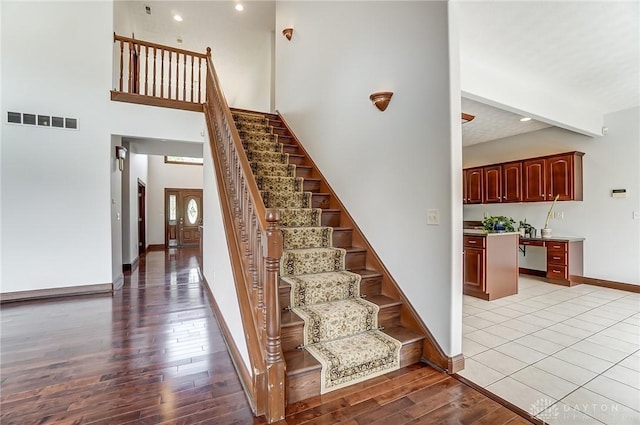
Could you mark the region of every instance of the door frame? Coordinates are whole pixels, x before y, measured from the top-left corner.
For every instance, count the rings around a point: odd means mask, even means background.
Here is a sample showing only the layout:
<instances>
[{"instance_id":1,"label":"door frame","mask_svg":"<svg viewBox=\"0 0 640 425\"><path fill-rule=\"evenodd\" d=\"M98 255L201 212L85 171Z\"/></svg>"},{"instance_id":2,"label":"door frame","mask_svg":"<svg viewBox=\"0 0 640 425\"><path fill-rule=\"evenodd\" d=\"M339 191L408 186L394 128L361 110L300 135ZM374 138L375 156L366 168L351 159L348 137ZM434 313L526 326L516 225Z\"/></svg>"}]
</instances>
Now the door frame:
<instances>
[{"instance_id":1,"label":"door frame","mask_svg":"<svg viewBox=\"0 0 640 425\"><path fill-rule=\"evenodd\" d=\"M137 181L137 190L138 212L138 255L143 254L146 250L147 247L146 242L146 186L144 182L138 178Z\"/></svg>"}]
</instances>

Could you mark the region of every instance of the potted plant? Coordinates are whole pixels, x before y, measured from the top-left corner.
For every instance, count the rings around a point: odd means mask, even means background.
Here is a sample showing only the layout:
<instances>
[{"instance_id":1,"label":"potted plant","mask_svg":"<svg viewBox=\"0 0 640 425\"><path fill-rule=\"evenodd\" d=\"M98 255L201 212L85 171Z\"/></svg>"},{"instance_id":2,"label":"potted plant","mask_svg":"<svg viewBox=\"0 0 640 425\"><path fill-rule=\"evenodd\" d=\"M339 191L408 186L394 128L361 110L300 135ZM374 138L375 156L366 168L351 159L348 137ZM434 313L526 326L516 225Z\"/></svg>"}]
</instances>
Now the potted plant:
<instances>
[{"instance_id":1,"label":"potted plant","mask_svg":"<svg viewBox=\"0 0 640 425\"><path fill-rule=\"evenodd\" d=\"M551 236L551 228L547 227L550 219L551 218L553 209L559 197L559 194L557 194L548 212L544 226L545 227L541 229L541 234L542 238L550 238Z\"/></svg>"},{"instance_id":2,"label":"potted plant","mask_svg":"<svg viewBox=\"0 0 640 425\"><path fill-rule=\"evenodd\" d=\"M524 237L533 237L533 236L535 232L535 228L528 223L527 222L525 218L524 220L519 222L519 231L521 236Z\"/></svg>"},{"instance_id":3,"label":"potted plant","mask_svg":"<svg viewBox=\"0 0 640 425\"><path fill-rule=\"evenodd\" d=\"M483 225L483 229L489 232L511 232L515 231L515 221L513 218L504 216L491 216L485 218L482 223Z\"/></svg>"}]
</instances>

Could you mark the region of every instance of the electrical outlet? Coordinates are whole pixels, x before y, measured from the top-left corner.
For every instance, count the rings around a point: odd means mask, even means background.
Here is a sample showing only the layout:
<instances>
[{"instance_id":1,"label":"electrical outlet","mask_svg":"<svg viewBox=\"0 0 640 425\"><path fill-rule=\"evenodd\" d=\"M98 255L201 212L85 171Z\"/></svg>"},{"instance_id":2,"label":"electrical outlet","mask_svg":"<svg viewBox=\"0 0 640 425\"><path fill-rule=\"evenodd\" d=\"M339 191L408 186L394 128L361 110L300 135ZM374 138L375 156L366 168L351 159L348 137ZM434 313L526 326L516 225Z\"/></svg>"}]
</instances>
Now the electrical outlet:
<instances>
[{"instance_id":1,"label":"electrical outlet","mask_svg":"<svg viewBox=\"0 0 640 425\"><path fill-rule=\"evenodd\" d=\"M437 209L428 209L427 212L427 224L430 225L439 225L439 210Z\"/></svg>"},{"instance_id":2,"label":"electrical outlet","mask_svg":"<svg viewBox=\"0 0 640 425\"><path fill-rule=\"evenodd\" d=\"M555 213L555 218L558 219L564 219L564 213L562 211L558 211L556 212Z\"/></svg>"},{"instance_id":3,"label":"electrical outlet","mask_svg":"<svg viewBox=\"0 0 640 425\"><path fill-rule=\"evenodd\" d=\"M633 219L636 220L640 220L640 211L634 211L633 214Z\"/></svg>"}]
</instances>

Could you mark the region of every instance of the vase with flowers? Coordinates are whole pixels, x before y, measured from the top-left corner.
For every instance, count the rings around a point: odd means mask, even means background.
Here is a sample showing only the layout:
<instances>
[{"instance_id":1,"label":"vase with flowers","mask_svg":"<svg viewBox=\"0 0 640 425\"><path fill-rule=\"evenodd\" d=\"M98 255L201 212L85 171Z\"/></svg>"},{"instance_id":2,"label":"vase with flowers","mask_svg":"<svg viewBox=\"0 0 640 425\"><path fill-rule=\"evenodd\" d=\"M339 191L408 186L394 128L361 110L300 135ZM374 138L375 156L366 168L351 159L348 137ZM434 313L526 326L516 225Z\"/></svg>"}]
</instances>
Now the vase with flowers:
<instances>
[{"instance_id":1,"label":"vase with flowers","mask_svg":"<svg viewBox=\"0 0 640 425\"><path fill-rule=\"evenodd\" d=\"M551 230L548 226L549 221L552 215L553 209L560 195L558 193L555 197L553 202L548 212L544 226L541 230L541 234L542 238L550 238L551 236Z\"/></svg>"}]
</instances>

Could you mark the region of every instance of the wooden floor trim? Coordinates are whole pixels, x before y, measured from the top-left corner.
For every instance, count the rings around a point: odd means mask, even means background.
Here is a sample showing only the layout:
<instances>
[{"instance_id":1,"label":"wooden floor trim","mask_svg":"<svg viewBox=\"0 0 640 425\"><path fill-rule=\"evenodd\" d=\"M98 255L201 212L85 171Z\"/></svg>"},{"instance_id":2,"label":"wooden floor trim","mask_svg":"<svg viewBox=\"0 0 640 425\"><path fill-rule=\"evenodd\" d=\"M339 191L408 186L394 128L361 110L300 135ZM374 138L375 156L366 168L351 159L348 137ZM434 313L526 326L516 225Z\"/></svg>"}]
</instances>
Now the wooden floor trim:
<instances>
[{"instance_id":1,"label":"wooden floor trim","mask_svg":"<svg viewBox=\"0 0 640 425\"><path fill-rule=\"evenodd\" d=\"M519 267L519 274L541 277L546 278L546 271L531 269Z\"/></svg>"},{"instance_id":2,"label":"wooden floor trim","mask_svg":"<svg viewBox=\"0 0 640 425\"><path fill-rule=\"evenodd\" d=\"M447 372L450 374L454 374L464 369L465 362L463 354L459 354L457 355L449 358L448 368Z\"/></svg>"},{"instance_id":3,"label":"wooden floor trim","mask_svg":"<svg viewBox=\"0 0 640 425\"><path fill-rule=\"evenodd\" d=\"M535 425L545 425L545 422L532 416L530 412L526 411L515 405L505 400L481 386L457 374L453 374L452 377L477 391L486 397L494 401L525 419Z\"/></svg>"},{"instance_id":4,"label":"wooden floor trim","mask_svg":"<svg viewBox=\"0 0 640 425\"><path fill-rule=\"evenodd\" d=\"M139 260L139 256L136 256L136 257L131 263L123 264L123 271L127 272L132 270L136 267L138 266Z\"/></svg>"},{"instance_id":5,"label":"wooden floor trim","mask_svg":"<svg viewBox=\"0 0 640 425\"><path fill-rule=\"evenodd\" d=\"M220 328L228 352L238 375L241 384L248 402L254 414L256 414L256 402L252 395L251 386L252 388L252 379L241 355L217 303L210 286L206 279L202 275L202 283L205 289L205 292L212 307L215 316Z\"/></svg>"},{"instance_id":6,"label":"wooden floor trim","mask_svg":"<svg viewBox=\"0 0 640 425\"><path fill-rule=\"evenodd\" d=\"M583 276L575 275L571 276L572 281L579 283L608 288L613 289L626 291L634 293L640 293L640 285L636 284L626 283L607 280L587 277Z\"/></svg>"},{"instance_id":7,"label":"wooden floor trim","mask_svg":"<svg viewBox=\"0 0 640 425\"><path fill-rule=\"evenodd\" d=\"M114 287L114 283L105 283L101 284L86 285L58 288L52 288L36 290L22 291L3 293L0 294L0 303L15 302L21 301L43 299L84 295L111 293Z\"/></svg>"},{"instance_id":8,"label":"wooden floor trim","mask_svg":"<svg viewBox=\"0 0 640 425\"><path fill-rule=\"evenodd\" d=\"M585 284L630 292L635 293L640 293L640 284L636 284L613 281L577 275L570 275L570 282L547 279L544 271L535 270L533 269L519 268L519 274L537 277L546 282L566 286L575 286L581 284Z\"/></svg>"},{"instance_id":9,"label":"wooden floor trim","mask_svg":"<svg viewBox=\"0 0 640 425\"><path fill-rule=\"evenodd\" d=\"M151 244L149 245L148 245L146 250L149 251L163 251L166 249L165 244Z\"/></svg>"}]
</instances>

